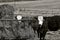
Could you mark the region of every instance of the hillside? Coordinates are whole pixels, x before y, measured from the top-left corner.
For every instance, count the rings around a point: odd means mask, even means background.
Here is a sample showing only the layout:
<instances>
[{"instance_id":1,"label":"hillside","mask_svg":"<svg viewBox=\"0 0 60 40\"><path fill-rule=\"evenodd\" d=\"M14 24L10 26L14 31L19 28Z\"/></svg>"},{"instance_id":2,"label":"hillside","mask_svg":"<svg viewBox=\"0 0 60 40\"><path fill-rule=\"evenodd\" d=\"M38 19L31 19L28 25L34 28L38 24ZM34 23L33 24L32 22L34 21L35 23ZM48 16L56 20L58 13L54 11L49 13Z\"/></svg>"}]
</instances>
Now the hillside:
<instances>
[{"instance_id":1,"label":"hillside","mask_svg":"<svg viewBox=\"0 0 60 40\"><path fill-rule=\"evenodd\" d=\"M2 4L11 4L19 8L19 7L23 7L34 8L39 8L37 9L44 8L60 8L60 0L43 0L41 1L26 1L14 2L5 2Z\"/></svg>"},{"instance_id":2,"label":"hillside","mask_svg":"<svg viewBox=\"0 0 60 40\"><path fill-rule=\"evenodd\" d=\"M52 15L52 9L53 9L53 16L55 14L55 15L60 15L60 0L22 1L21 2L4 2L4 3L0 3L1 6L2 4L9 4L15 7L16 9L25 9L25 10L30 10L30 11L33 10L34 12L32 12L33 13L33 16L36 13L36 15L43 15L44 14L45 17L46 15ZM42 13L41 13L41 10L42 10ZM30 13L29 16L31 13L29 12ZM25 12L23 11L25 13ZM42 13L44 13L42 14ZM43 9L43 10L42 9ZM20 12L21 12L21 11ZM28 13L28 12L27 12ZM20 13L19 13L20 14ZM48 14L47 13L48 13ZM58 13L58 14L57 14ZM45 14L46 14L46 15Z\"/></svg>"}]
</instances>

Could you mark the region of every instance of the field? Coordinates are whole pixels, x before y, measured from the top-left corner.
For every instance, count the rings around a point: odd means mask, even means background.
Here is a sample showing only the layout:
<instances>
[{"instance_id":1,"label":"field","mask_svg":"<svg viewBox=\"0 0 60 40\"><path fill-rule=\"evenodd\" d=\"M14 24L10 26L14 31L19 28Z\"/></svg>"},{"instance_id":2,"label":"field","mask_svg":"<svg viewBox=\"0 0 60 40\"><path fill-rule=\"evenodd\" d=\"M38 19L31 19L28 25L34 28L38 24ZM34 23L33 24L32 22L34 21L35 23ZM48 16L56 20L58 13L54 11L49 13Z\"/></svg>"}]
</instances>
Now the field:
<instances>
[{"instance_id":1,"label":"field","mask_svg":"<svg viewBox=\"0 0 60 40\"><path fill-rule=\"evenodd\" d=\"M56 15L60 15L60 0L41 0L41 1L20 1L20 2L3 2L3 3L0 3L1 6L2 4L10 4L10 5L14 6L15 9L19 9L20 10L20 9L23 9L23 10L30 10L30 11L33 10L34 12L32 12L33 15L41 15L41 14L45 16L51 15L50 16L52 15L52 9L54 14L53 15L56 13ZM30 15L31 14L31 12L26 12L29 13L28 15ZM43 11L43 14L40 12L41 10ZM18 14L20 14L21 11L19 11L19 13ZM24 13L26 13L23 11ZM47 15L46 13L48 13ZM44 12L46 12L44 13ZM17 14L17 13L16 13ZM57 14L58 13L58 14ZM46 15L45 14L46 14Z\"/></svg>"},{"instance_id":2,"label":"field","mask_svg":"<svg viewBox=\"0 0 60 40\"><path fill-rule=\"evenodd\" d=\"M45 37L46 40L60 40L60 30L56 31L48 31ZM35 40L39 40L36 36Z\"/></svg>"},{"instance_id":3,"label":"field","mask_svg":"<svg viewBox=\"0 0 60 40\"><path fill-rule=\"evenodd\" d=\"M44 10L51 9L55 8L59 9L58 12L59 10L59 15L60 13L60 0L42 0L40 1L30 1L26 2L28 1L23 2L25 1L21 2L5 2L7 3L3 2L5 3L0 3L0 5L5 4L9 4L13 6L15 7L13 8L19 9L23 8L21 9L25 8L29 8L26 10L35 10L46 9ZM56 31L55 32L53 31L48 31L46 35L46 39L49 40L60 40L60 30ZM20 12L21 11L18 11L18 15ZM55 9L54 13L56 11ZM23 13L25 13L24 11ZM37 12L36 14L38 14ZM49 13L48 15L50 15ZM50 10L48 10L48 11L49 11ZM33 13L33 15L34 15L34 14ZM35 40L36 40L36 39L35 38Z\"/></svg>"},{"instance_id":4,"label":"field","mask_svg":"<svg viewBox=\"0 0 60 40\"><path fill-rule=\"evenodd\" d=\"M60 40L60 30L58 31L53 32L55 31L51 31L47 32L46 37L47 40Z\"/></svg>"},{"instance_id":5,"label":"field","mask_svg":"<svg viewBox=\"0 0 60 40\"><path fill-rule=\"evenodd\" d=\"M6 2L0 3L0 5L3 4L9 4L13 5L18 8L22 7L31 8L33 9L34 8L38 9L43 8L60 8L60 0L43 0L39 1L26 1L14 2Z\"/></svg>"},{"instance_id":6,"label":"field","mask_svg":"<svg viewBox=\"0 0 60 40\"><path fill-rule=\"evenodd\" d=\"M60 40L60 30L56 31L48 31L45 37L46 40ZM37 38L34 40L39 40Z\"/></svg>"}]
</instances>

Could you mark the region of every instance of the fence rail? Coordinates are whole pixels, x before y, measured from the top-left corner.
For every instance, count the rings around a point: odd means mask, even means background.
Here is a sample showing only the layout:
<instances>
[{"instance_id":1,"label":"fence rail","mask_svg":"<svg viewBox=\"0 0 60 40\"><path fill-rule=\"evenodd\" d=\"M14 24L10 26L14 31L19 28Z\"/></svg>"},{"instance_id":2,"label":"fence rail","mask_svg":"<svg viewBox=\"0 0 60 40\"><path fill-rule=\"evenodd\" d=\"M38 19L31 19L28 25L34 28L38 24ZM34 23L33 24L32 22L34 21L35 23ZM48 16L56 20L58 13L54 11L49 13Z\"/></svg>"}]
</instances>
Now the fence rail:
<instances>
[{"instance_id":1,"label":"fence rail","mask_svg":"<svg viewBox=\"0 0 60 40\"><path fill-rule=\"evenodd\" d=\"M0 21L21 21L25 20L23 21L28 20L32 20L32 19L23 19L19 20L13 19L0 19ZM36 19L33 19L33 21L34 20Z\"/></svg>"}]
</instances>

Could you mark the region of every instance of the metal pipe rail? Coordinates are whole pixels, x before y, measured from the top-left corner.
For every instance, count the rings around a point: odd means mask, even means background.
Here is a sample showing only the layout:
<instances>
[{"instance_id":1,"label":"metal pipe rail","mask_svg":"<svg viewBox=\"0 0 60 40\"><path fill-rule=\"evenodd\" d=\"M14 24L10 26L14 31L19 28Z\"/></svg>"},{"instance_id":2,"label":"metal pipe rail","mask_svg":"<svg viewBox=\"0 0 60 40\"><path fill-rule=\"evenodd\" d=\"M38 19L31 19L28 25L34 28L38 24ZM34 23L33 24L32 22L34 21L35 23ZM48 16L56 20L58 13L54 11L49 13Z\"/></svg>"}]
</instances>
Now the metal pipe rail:
<instances>
[{"instance_id":1,"label":"metal pipe rail","mask_svg":"<svg viewBox=\"0 0 60 40\"><path fill-rule=\"evenodd\" d=\"M13 19L0 19L0 21L22 21L29 20L27 21L31 20L32 22L32 19L23 19L19 20ZM34 19L33 19L33 20L37 21Z\"/></svg>"}]
</instances>

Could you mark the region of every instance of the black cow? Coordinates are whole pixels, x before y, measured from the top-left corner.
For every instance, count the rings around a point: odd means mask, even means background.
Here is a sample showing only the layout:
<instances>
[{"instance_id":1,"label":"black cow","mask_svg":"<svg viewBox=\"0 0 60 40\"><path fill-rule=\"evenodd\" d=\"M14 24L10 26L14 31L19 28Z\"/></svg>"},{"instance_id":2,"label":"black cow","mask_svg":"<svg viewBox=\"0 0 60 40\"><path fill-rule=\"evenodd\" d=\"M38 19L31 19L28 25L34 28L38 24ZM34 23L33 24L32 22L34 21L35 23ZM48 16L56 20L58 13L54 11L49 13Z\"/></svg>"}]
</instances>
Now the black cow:
<instances>
[{"instance_id":1,"label":"black cow","mask_svg":"<svg viewBox=\"0 0 60 40\"><path fill-rule=\"evenodd\" d=\"M39 38L40 36L40 40L44 39L43 40L45 39L45 36L48 30L53 31L58 31L56 30L60 29L60 24L59 26L60 22L60 16L53 16L51 17L43 17L44 20L42 25L38 24L38 21L37 17L35 17L33 18L37 20L35 21L31 21L33 22L32 25L32 29L33 27L34 31L37 31L38 35ZM41 27L40 28L40 26L41 26Z\"/></svg>"},{"instance_id":2,"label":"black cow","mask_svg":"<svg viewBox=\"0 0 60 40\"><path fill-rule=\"evenodd\" d=\"M42 37L44 39L42 40L46 39L44 38L48 30L52 31L56 31L60 29L60 16L53 16L51 17L44 17L45 21L44 21L42 26L43 27L39 28L40 30L40 40L41 40ZM38 30L38 31L39 31L39 30Z\"/></svg>"},{"instance_id":3,"label":"black cow","mask_svg":"<svg viewBox=\"0 0 60 40\"><path fill-rule=\"evenodd\" d=\"M45 36L47 31L48 31L48 23L47 19L43 17L43 21L44 20L42 25L39 24L39 26L37 30L38 36L40 39L41 40L45 40ZM40 28L40 26L41 26L41 27Z\"/></svg>"},{"instance_id":4,"label":"black cow","mask_svg":"<svg viewBox=\"0 0 60 40\"><path fill-rule=\"evenodd\" d=\"M56 30L60 29L60 24L59 26L60 22L60 16L54 16L52 17L48 17L48 29L51 31L58 31Z\"/></svg>"},{"instance_id":5,"label":"black cow","mask_svg":"<svg viewBox=\"0 0 60 40\"><path fill-rule=\"evenodd\" d=\"M33 29L35 34L36 34L37 31L38 36L40 39L41 40L43 39L44 40L46 33L48 30L48 26L47 22L48 24L46 17L43 18L44 20L42 25L39 24L39 22L38 17L34 17L32 18L36 20L32 20L31 23L30 23Z\"/></svg>"}]
</instances>

